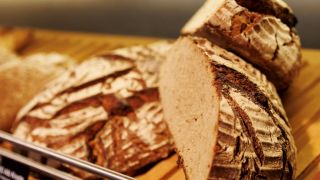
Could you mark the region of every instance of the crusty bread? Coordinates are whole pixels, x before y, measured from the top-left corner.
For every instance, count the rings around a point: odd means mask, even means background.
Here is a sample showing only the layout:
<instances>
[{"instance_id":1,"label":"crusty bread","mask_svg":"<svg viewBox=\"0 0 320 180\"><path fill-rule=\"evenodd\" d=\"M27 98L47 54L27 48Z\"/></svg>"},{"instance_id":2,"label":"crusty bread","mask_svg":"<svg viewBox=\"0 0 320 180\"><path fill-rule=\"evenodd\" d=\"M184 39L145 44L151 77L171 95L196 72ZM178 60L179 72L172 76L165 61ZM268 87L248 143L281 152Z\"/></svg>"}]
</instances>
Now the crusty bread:
<instances>
[{"instance_id":1,"label":"crusty bread","mask_svg":"<svg viewBox=\"0 0 320 180\"><path fill-rule=\"evenodd\" d=\"M31 98L42 90L48 82L52 80L65 71L69 63L73 61L68 57L57 54L36 54L20 59L22 58L15 57L0 66L0 85L1 83L0 94L1 99L0 108L0 129L3 130L9 131L17 113L22 106L28 102Z\"/></svg>"},{"instance_id":2,"label":"crusty bread","mask_svg":"<svg viewBox=\"0 0 320 180\"><path fill-rule=\"evenodd\" d=\"M1 27L0 25L0 68L1 70L1 65L7 62L16 60L20 59L17 57L16 53L30 43L33 38L33 31L28 29L17 29L10 27Z\"/></svg>"},{"instance_id":3,"label":"crusty bread","mask_svg":"<svg viewBox=\"0 0 320 180\"><path fill-rule=\"evenodd\" d=\"M10 61L17 61L19 59L15 53L11 51L6 48L2 47L0 47L0 70L2 65L3 64Z\"/></svg>"},{"instance_id":4,"label":"crusty bread","mask_svg":"<svg viewBox=\"0 0 320 180\"><path fill-rule=\"evenodd\" d=\"M290 85L300 66L301 62L301 47L300 40L294 28L296 21L291 9L281 0L216 0L208 0L182 29L182 34L189 35L194 35L207 38L216 44L239 55L262 71L272 83L273 82L279 91L285 90Z\"/></svg>"},{"instance_id":5,"label":"crusty bread","mask_svg":"<svg viewBox=\"0 0 320 180\"><path fill-rule=\"evenodd\" d=\"M0 46L5 48L14 52L16 52L22 49L32 41L34 34L32 30L30 29L15 28L13 27L3 26L1 27L0 28Z\"/></svg>"},{"instance_id":6,"label":"crusty bread","mask_svg":"<svg viewBox=\"0 0 320 180\"><path fill-rule=\"evenodd\" d=\"M171 44L164 42L151 45L135 47L102 54L86 61L62 75L51 83L46 89L32 100L19 112L13 133L16 136L41 145L52 148L60 152L68 154L126 174L133 175L141 168L168 156L173 150L173 142L163 118L157 86L158 80L158 74L156 70L160 65L165 55L155 51L156 47L169 48ZM76 171L81 176L87 176L83 172Z\"/></svg>"},{"instance_id":7,"label":"crusty bread","mask_svg":"<svg viewBox=\"0 0 320 180\"><path fill-rule=\"evenodd\" d=\"M293 10L289 7L287 3L286 3L282 0L236 0L237 3L242 6L247 8L248 9L253 12L257 12L257 13L270 15L274 16L278 18L284 23L290 27L295 27L297 23L297 19L293 12Z\"/></svg>"},{"instance_id":8,"label":"crusty bread","mask_svg":"<svg viewBox=\"0 0 320 180\"><path fill-rule=\"evenodd\" d=\"M293 179L295 171L296 149L289 124L281 102L273 85L267 81L266 77L239 57L211 43L205 39L185 36L179 39L167 54L167 60L162 66L160 77L160 92L165 118L171 132L187 178L192 180L213 179Z\"/></svg>"},{"instance_id":9,"label":"crusty bread","mask_svg":"<svg viewBox=\"0 0 320 180\"><path fill-rule=\"evenodd\" d=\"M143 79L145 79L146 83L148 87L158 87L159 75L160 67L162 63L165 58L166 54L171 47L171 42L169 41L160 41L150 45L142 46L136 46L125 48L117 49L112 51L112 53L118 55L126 57L130 57L130 58L135 60L135 63L140 72L142 73Z\"/></svg>"}]
</instances>

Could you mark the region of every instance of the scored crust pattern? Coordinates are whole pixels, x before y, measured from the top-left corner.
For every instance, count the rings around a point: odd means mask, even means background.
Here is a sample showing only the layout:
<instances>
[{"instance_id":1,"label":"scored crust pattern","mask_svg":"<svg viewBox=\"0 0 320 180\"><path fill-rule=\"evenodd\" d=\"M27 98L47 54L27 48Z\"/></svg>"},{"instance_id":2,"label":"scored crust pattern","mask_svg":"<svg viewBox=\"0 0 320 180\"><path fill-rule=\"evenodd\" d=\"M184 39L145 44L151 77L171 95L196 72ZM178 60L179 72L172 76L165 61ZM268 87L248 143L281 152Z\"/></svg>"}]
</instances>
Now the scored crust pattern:
<instances>
[{"instance_id":1,"label":"scored crust pattern","mask_svg":"<svg viewBox=\"0 0 320 180\"><path fill-rule=\"evenodd\" d=\"M289 11L287 14L278 18L272 15L277 15L277 13L267 12L259 13L259 9L255 11L246 8L238 4L252 4L256 5L255 8L263 5L253 1L248 2L239 0L223 0L223 4L205 21L201 27L196 27L199 29L183 29L181 33L188 34L194 34L197 36L205 37L224 48L232 51L238 54L246 60L256 66L267 76L270 81L274 83L278 90L283 90L287 88L296 74L301 64L301 45L300 40L294 28L285 24L282 19L288 20L288 24L295 24L294 16L291 14L289 10L283 10L280 12L285 12ZM287 6L282 7L278 1L273 2L269 1L267 2L271 4L269 10L275 11L277 9L288 9ZM273 6L272 4L277 4Z\"/></svg>"},{"instance_id":2,"label":"scored crust pattern","mask_svg":"<svg viewBox=\"0 0 320 180\"><path fill-rule=\"evenodd\" d=\"M103 166L124 173L132 175L142 167L166 157L173 151L173 142L163 119L162 108L160 104L157 86L158 76L155 70L153 74L147 70L158 68L164 56L159 51L155 51L155 47L169 48L171 43L163 42L146 46L142 46L108 52L92 58L84 62L62 75L57 79L49 84L46 89L26 105L18 114L14 129L14 135L18 137L56 150Z\"/></svg>"},{"instance_id":3,"label":"scored crust pattern","mask_svg":"<svg viewBox=\"0 0 320 180\"><path fill-rule=\"evenodd\" d=\"M296 149L287 118L280 100L273 85L267 81L265 77L257 70L234 55L210 43L206 39L193 38L194 43L211 59L212 67L216 74L215 84L220 92L220 107L217 143L215 147L215 154L209 178L212 179L222 178L229 179L248 179L257 178L292 179L294 176Z\"/></svg>"}]
</instances>

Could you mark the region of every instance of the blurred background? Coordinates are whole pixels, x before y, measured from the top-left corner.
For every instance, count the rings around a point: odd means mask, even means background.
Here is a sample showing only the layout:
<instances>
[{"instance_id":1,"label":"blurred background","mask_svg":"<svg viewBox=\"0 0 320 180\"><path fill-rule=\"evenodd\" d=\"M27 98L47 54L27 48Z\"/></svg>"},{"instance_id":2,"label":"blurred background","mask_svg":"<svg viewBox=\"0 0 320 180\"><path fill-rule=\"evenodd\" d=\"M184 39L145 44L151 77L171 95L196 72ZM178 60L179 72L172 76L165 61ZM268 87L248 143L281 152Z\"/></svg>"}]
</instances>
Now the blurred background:
<instances>
[{"instance_id":1,"label":"blurred background","mask_svg":"<svg viewBox=\"0 0 320 180\"><path fill-rule=\"evenodd\" d=\"M162 37L174 38L178 36L181 27L203 3L205 0L0 0L0 24L5 25L25 26L61 30L91 32L134 35ZM320 37L319 33L320 25L320 0L286 0L292 7L299 19L298 30L301 36L304 47L313 48L320 48Z\"/></svg>"}]
</instances>

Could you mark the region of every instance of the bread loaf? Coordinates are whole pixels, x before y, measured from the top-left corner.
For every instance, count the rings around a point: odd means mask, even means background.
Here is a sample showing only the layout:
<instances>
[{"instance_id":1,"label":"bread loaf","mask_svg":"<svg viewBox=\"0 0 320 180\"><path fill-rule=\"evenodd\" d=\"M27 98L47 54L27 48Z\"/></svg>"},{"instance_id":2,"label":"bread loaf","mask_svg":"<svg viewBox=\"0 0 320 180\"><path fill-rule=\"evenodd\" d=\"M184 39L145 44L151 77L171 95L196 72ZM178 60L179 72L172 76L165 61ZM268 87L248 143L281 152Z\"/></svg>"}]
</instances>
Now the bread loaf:
<instances>
[{"instance_id":1,"label":"bread loaf","mask_svg":"<svg viewBox=\"0 0 320 180\"><path fill-rule=\"evenodd\" d=\"M48 82L52 80L65 71L69 63L73 61L68 57L57 54L37 54L23 58L16 57L8 61L0 66L0 83L2 86L0 89L0 95L1 99L0 108L0 129L2 130L9 131L17 113L21 107L29 101L38 93L45 88L45 86Z\"/></svg>"},{"instance_id":2,"label":"bread loaf","mask_svg":"<svg viewBox=\"0 0 320 180\"><path fill-rule=\"evenodd\" d=\"M301 47L299 38L294 27L297 21L288 5L281 0L208 0L182 29L182 34L190 34L207 38L225 49L233 51L258 68L264 73L271 82L273 82L279 91L285 90L290 84L294 76L296 75L301 63Z\"/></svg>"},{"instance_id":3,"label":"bread loaf","mask_svg":"<svg viewBox=\"0 0 320 180\"><path fill-rule=\"evenodd\" d=\"M9 27L0 27L0 68L1 70L1 65L7 62L16 60L20 59L17 57L16 53L27 45L32 40L33 36L33 31L25 29L21 30Z\"/></svg>"},{"instance_id":4,"label":"bread loaf","mask_svg":"<svg viewBox=\"0 0 320 180\"><path fill-rule=\"evenodd\" d=\"M297 19L293 12L293 10L289 7L287 3L286 3L282 0L258 0L260 1L252 0L236 0L236 1L239 5L244 7L253 12L257 12L257 13L269 15L274 16L278 18L284 23L291 28L296 26L298 20Z\"/></svg>"},{"instance_id":5,"label":"bread loaf","mask_svg":"<svg viewBox=\"0 0 320 180\"><path fill-rule=\"evenodd\" d=\"M273 85L267 81L266 77L253 67L237 56L211 43L206 39L190 37L179 38L169 52L160 74L160 92L166 121L173 137L181 163L188 179L195 179L199 180L206 179L292 179L295 173L296 149L287 118L280 100Z\"/></svg>"},{"instance_id":6,"label":"bread loaf","mask_svg":"<svg viewBox=\"0 0 320 180\"><path fill-rule=\"evenodd\" d=\"M34 36L34 34L32 30L30 29L25 29L10 27L6 26L2 26L1 28L0 26L0 46L5 48L14 52L18 52L31 42Z\"/></svg>"},{"instance_id":7,"label":"bread loaf","mask_svg":"<svg viewBox=\"0 0 320 180\"><path fill-rule=\"evenodd\" d=\"M0 47L0 69L2 69L1 66L5 63L11 61L17 61L19 59L16 54L6 48L2 47Z\"/></svg>"},{"instance_id":8,"label":"bread loaf","mask_svg":"<svg viewBox=\"0 0 320 180\"><path fill-rule=\"evenodd\" d=\"M132 176L141 168L168 156L173 149L173 142L163 119L162 108L159 101L159 96L157 87L158 79L157 69L165 55L154 49L169 49L170 43L162 42L143 47L142 46L119 50L99 55L88 60L64 74L51 83L46 89L32 100L19 112L14 130L14 135L21 138L97 164Z\"/></svg>"}]
</instances>

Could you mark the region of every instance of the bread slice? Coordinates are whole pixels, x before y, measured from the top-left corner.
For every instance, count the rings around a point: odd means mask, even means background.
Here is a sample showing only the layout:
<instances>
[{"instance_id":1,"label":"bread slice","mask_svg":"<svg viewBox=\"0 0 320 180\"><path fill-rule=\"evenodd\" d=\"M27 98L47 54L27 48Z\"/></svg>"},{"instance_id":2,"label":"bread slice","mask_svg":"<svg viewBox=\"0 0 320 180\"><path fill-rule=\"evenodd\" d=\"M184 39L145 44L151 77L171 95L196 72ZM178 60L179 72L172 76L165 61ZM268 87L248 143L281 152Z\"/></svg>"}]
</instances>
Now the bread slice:
<instances>
[{"instance_id":1,"label":"bread slice","mask_svg":"<svg viewBox=\"0 0 320 180\"><path fill-rule=\"evenodd\" d=\"M157 73L150 74L148 70L155 67L148 67L155 62L161 63L164 55L155 51L153 46L170 47L170 43L162 43L125 49L109 52L89 59L53 81L46 89L27 104L19 113L17 117L17 123L14 129L14 135L21 138L94 163L130 175L134 174L143 167L166 157L173 151L173 142L163 118L162 108L160 104L158 90L156 86L158 77ZM88 175L80 171L73 171L81 177Z\"/></svg>"},{"instance_id":2,"label":"bread slice","mask_svg":"<svg viewBox=\"0 0 320 180\"><path fill-rule=\"evenodd\" d=\"M162 66L160 77L160 93L166 121L173 136L177 150L187 178L193 180L214 179L293 179L295 170L296 149L287 118L280 100L273 85L267 81L266 77L253 67L237 56L211 43L205 39L186 36L179 39L167 54L167 60Z\"/></svg>"},{"instance_id":3,"label":"bread slice","mask_svg":"<svg viewBox=\"0 0 320 180\"><path fill-rule=\"evenodd\" d=\"M267 0L257 1L251 0L247 1L239 0L207 0L205 4L199 10L182 29L182 34L187 35L194 35L207 38L216 44L239 55L262 71L266 75L268 79L276 85L277 89L281 91L286 89L290 85L300 66L301 62L301 47L300 40L293 26L296 24L296 19L292 13L292 11L282 0Z\"/></svg>"}]
</instances>

